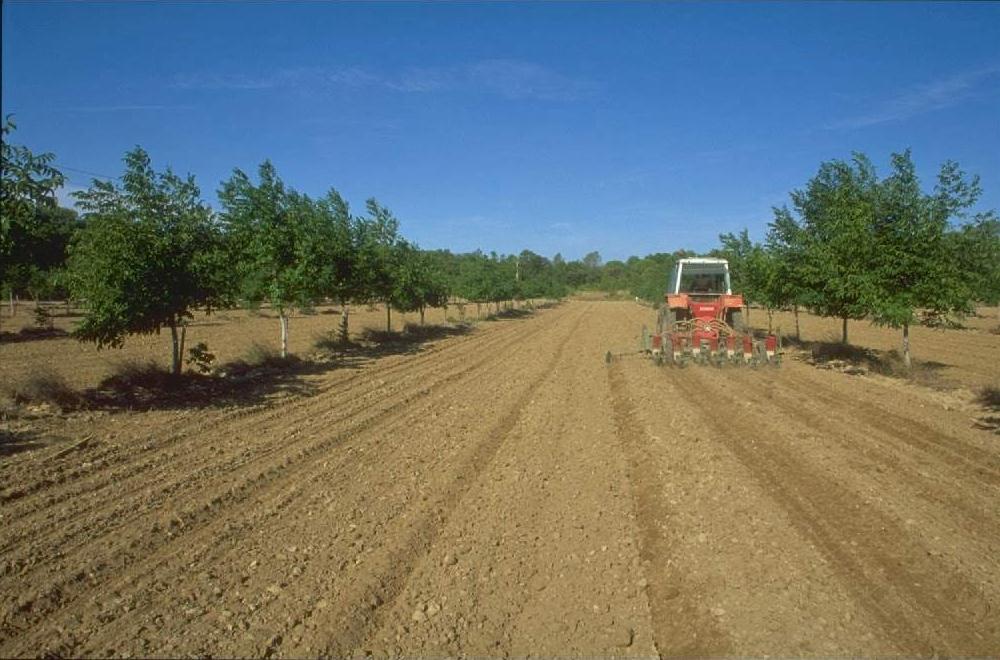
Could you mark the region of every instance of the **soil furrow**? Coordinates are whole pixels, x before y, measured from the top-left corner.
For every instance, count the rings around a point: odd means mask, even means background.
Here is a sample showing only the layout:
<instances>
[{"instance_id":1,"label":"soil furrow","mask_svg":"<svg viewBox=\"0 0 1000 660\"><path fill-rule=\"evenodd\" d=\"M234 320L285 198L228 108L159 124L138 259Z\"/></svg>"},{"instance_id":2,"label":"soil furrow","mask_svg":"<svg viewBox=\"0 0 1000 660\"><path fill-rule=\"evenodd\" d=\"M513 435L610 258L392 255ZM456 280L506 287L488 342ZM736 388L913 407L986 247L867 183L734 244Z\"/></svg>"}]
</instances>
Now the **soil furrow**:
<instances>
[{"instance_id":1,"label":"soil furrow","mask_svg":"<svg viewBox=\"0 0 1000 660\"><path fill-rule=\"evenodd\" d=\"M988 654L1000 645L1000 629L983 617L991 608L979 588L943 567L900 523L869 508L855 495L798 456L792 447L760 432L761 426L770 426L758 410L728 418L724 424L709 415L704 422L716 430L716 438L740 460L786 512L794 525L816 544L842 576L845 585L905 653L957 653ZM706 390L736 409L740 401L701 375L690 372L675 375L672 382L692 406L704 400ZM770 417L780 419L780 415L772 412Z\"/></svg>"},{"instance_id":2,"label":"soil furrow","mask_svg":"<svg viewBox=\"0 0 1000 660\"><path fill-rule=\"evenodd\" d=\"M670 533L670 506L662 494L661 479L653 468L654 463L648 449L649 439L641 423L636 418L621 363L617 362L608 369L614 420L619 441L629 461L635 509L641 533L639 547L647 578L657 652L667 656L711 656L729 654L732 649L730 641L697 603L701 597L685 586L683 577L668 560L673 554Z\"/></svg>"},{"instance_id":3,"label":"soil furrow","mask_svg":"<svg viewBox=\"0 0 1000 660\"><path fill-rule=\"evenodd\" d=\"M426 381L429 374L416 375L406 382L414 381L417 389L403 390L400 398L383 401L381 408L361 407L357 412L365 416L347 430L293 453L297 444L311 441L313 428L327 426L322 416L307 426L292 424L290 428L299 441L290 445L275 441L285 457L253 472L234 486L223 486L208 494L201 492L191 506L179 509L175 505L169 519L154 523L153 534L131 527L129 521L148 516L146 510L140 509L125 517L113 513L108 518L110 526L104 533L109 534L120 528L138 533L130 539L126 537L115 538L115 544L124 555L148 557L154 548L163 543L166 548L186 538L184 534L175 539L171 529L177 527L192 528L208 520L217 520L225 508L233 508L246 498L258 493L281 472L286 471L293 463L302 461L377 423L386 424L390 418L407 414L407 405L415 394L419 397L427 396L433 387L454 382L476 371L484 363L497 359L497 353L479 350L477 359L458 358L456 362L464 363L458 371L448 362L433 362L430 367L436 372L445 374L435 383ZM45 602L58 602L60 607L68 603L70 588L80 582L74 576L41 589L30 610L36 617L46 614ZM98 558L87 557L88 573L99 575L113 568ZM78 547L80 552L86 552L93 542L92 520L87 538L81 538ZM236 469L246 471L267 457L267 452ZM64 542L44 544L59 547L61 556L71 556L72 547L66 548ZM547 328L543 323L534 328L523 332L513 342ZM28 579L31 575L22 573L11 577L18 580ZM322 407L322 403L313 401L313 407ZM316 416L304 413L303 418Z\"/></svg>"}]
</instances>

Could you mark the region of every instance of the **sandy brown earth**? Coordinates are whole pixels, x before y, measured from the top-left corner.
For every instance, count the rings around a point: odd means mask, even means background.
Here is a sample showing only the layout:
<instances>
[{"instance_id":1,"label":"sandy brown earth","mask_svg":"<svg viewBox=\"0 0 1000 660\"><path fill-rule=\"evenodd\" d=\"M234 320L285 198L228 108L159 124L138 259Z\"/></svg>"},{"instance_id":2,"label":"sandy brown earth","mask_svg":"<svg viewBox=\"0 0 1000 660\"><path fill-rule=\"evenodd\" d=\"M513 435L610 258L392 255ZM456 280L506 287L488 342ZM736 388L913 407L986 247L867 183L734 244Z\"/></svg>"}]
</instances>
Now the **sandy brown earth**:
<instances>
[{"instance_id":1,"label":"sandy brown earth","mask_svg":"<svg viewBox=\"0 0 1000 660\"><path fill-rule=\"evenodd\" d=\"M421 345L420 349L300 376L309 387L257 399L254 403L71 415L59 422L64 441L0 458L0 656L171 656L443 655L998 654L1000 639L1000 436L974 426L977 405L964 390L939 391L880 376L851 376L788 359L781 369L660 368L632 356L605 365L606 350L629 351L651 310L629 302L575 301L530 316L481 324L473 332ZM1000 350L969 330L927 335L924 344L970 341L986 346L981 376L988 383L1000 376Z\"/></svg>"}]
</instances>

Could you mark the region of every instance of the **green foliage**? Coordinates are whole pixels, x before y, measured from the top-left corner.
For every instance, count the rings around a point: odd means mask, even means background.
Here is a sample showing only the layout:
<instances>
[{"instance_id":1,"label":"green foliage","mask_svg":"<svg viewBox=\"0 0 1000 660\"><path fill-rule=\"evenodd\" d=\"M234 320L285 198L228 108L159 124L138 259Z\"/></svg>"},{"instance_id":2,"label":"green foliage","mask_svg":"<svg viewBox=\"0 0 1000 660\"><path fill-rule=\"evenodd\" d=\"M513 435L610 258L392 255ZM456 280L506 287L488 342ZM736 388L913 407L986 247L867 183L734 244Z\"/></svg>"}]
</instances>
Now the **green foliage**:
<instances>
[{"instance_id":1,"label":"green foliage","mask_svg":"<svg viewBox=\"0 0 1000 660\"><path fill-rule=\"evenodd\" d=\"M1000 221L993 212L984 212L976 215L971 222L963 225L958 230L949 232L947 238L949 249L958 265L958 270L963 279L972 299L988 305L1000 305Z\"/></svg>"},{"instance_id":2,"label":"green foliage","mask_svg":"<svg viewBox=\"0 0 1000 660\"><path fill-rule=\"evenodd\" d=\"M52 164L54 157L52 153L35 154L25 147L9 143L9 135L17 128L9 115L0 130L0 222L0 283L15 290L23 289L37 273L55 265L61 265L65 258L66 238L54 250L61 253L58 259L47 253L52 250L52 234L59 226L61 217L56 209L55 191L64 184L64 177Z\"/></svg>"},{"instance_id":3,"label":"green foliage","mask_svg":"<svg viewBox=\"0 0 1000 660\"><path fill-rule=\"evenodd\" d=\"M892 173L879 184L878 207L869 239L877 256L870 265L875 279L875 291L870 303L870 314L875 323L897 327L914 323L917 307L939 315L970 312L974 294L953 249L953 241L949 239L950 221L976 202L980 193L977 179L967 179L954 162L945 163L940 172L934 194L923 194L909 151L892 155Z\"/></svg>"},{"instance_id":4,"label":"green foliage","mask_svg":"<svg viewBox=\"0 0 1000 660\"><path fill-rule=\"evenodd\" d=\"M216 360L216 356L210 351L206 342L200 342L188 350L189 355L186 361L188 365L196 369L199 373L206 374L210 373Z\"/></svg>"},{"instance_id":5,"label":"green foliage","mask_svg":"<svg viewBox=\"0 0 1000 660\"><path fill-rule=\"evenodd\" d=\"M746 231L737 236L727 234L720 236L722 256L729 257L735 285L743 287L749 299L771 308L802 304L818 314L846 319L855 319L867 318L877 324L904 329L903 360L909 366L908 326L924 317L939 319L946 326L951 315L970 312L974 301L1000 302L1000 222L992 211L978 214L966 222L967 211L976 204L981 194L978 177L969 177L952 161L941 166L933 193L923 192L909 151L891 155L891 173L880 181L868 157L857 153L851 161L826 161L804 190L791 193L793 211L776 207L765 245L752 244Z\"/></svg>"},{"instance_id":6,"label":"green foliage","mask_svg":"<svg viewBox=\"0 0 1000 660\"><path fill-rule=\"evenodd\" d=\"M220 240L209 210L199 199L200 192L192 177L181 178L168 169L163 174L152 170L148 154L138 147L125 155L125 172L120 183L94 181L89 190L75 194L85 212L86 224L72 245L68 277L73 296L87 302L86 315L74 333L81 340L94 342L100 347L121 345L126 335L154 333L168 326L174 333L173 371L178 374L180 367L176 331L196 305L214 305L220 293L213 287L217 277L210 272L215 261L210 254Z\"/></svg>"},{"instance_id":7,"label":"green foliage","mask_svg":"<svg viewBox=\"0 0 1000 660\"><path fill-rule=\"evenodd\" d=\"M770 226L768 245L777 257L779 272L789 279L789 302L801 303L820 315L854 319L864 318L870 311L870 302L876 290L876 281L870 266L874 258L874 247L869 240L871 225L876 211L877 181L873 167L865 155L856 154L851 162L837 160L821 164L819 171L804 189L791 192L792 204L798 219L786 208L775 209L775 217Z\"/></svg>"},{"instance_id":8,"label":"green foliage","mask_svg":"<svg viewBox=\"0 0 1000 660\"><path fill-rule=\"evenodd\" d=\"M321 292L323 281L319 275L326 266L321 242L315 234L319 223L315 206L309 198L286 188L270 161L265 161L258 168L259 183L255 185L242 170L236 169L230 179L224 182L219 192L219 198L223 206L222 222L228 236L231 261L235 265L237 288L240 298L252 304L268 302L283 315L292 307L309 305Z\"/></svg>"}]
</instances>

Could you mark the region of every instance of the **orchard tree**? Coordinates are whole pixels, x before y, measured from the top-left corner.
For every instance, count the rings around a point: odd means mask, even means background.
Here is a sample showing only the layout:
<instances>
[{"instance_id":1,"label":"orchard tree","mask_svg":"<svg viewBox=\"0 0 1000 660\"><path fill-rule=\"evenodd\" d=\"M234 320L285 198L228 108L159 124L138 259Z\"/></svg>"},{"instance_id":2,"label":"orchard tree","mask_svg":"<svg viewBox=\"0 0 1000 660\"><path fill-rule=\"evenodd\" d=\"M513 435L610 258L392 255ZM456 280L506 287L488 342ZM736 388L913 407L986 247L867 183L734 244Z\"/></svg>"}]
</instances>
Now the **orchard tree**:
<instances>
[{"instance_id":1,"label":"orchard tree","mask_svg":"<svg viewBox=\"0 0 1000 660\"><path fill-rule=\"evenodd\" d=\"M255 185L243 171L236 169L230 179L223 183L218 195L224 209L222 216L230 242L232 263L235 267L240 298L252 305L267 301L277 312L279 317L281 356L287 358L289 314L292 309L310 306L322 292L327 255L322 236L322 222L315 203L307 197L286 188L270 161L264 161L258 168L259 183Z\"/></svg>"},{"instance_id":2,"label":"orchard tree","mask_svg":"<svg viewBox=\"0 0 1000 660\"><path fill-rule=\"evenodd\" d=\"M0 129L0 285L5 285L10 292L11 310L13 314L14 276L20 275L20 279L24 280L31 264L30 257L25 254L26 244L39 234L39 221L45 218L44 212L56 207L55 191L65 183L64 177L52 164L55 157L50 153L35 154L25 147L9 143L9 137L16 127L12 117L8 115Z\"/></svg>"},{"instance_id":3,"label":"orchard tree","mask_svg":"<svg viewBox=\"0 0 1000 660\"><path fill-rule=\"evenodd\" d=\"M447 303L449 291L443 279L434 271L432 259L411 244L403 242L398 248L394 274L394 286L390 304L399 311L404 312L418 311L420 315L420 324L424 326L426 307L441 307Z\"/></svg>"},{"instance_id":4,"label":"orchard tree","mask_svg":"<svg viewBox=\"0 0 1000 660\"><path fill-rule=\"evenodd\" d=\"M374 197L366 201L368 216L359 219L357 229L358 249L357 253L358 301L370 303L381 302L386 306L386 331L391 333L391 302L396 292L395 276L405 244L398 232L399 222L388 208L384 207Z\"/></svg>"},{"instance_id":5,"label":"orchard tree","mask_svg":"<svg viewBox=\"0 0 1000 660\"><path fill-rule=\"evenodd\" d=\"M922 309L941 315L970 312L975 294L969 287L969 281L948 237L952 220L964 218L965 210L974 205L981 193L978 177L968 178L954 162L946 162L941 168L933 194L923 194L909 151L891 155L892 173L879 184L878 209L869 243L875 247L872 269L877 287L871 301L872 318L875 323L901 329L904 364L909 368L911 364L909 329L914 322L917 310Z\"/></svg>"},{"instance_id":6,"label":"orchard tree","mask_svg":"<svg viewBox=\"0 0 1000 660\"><path fill-rule=\"evenodd\" d=\"M876 286L870 267L873 259L870 228L876 213L878 184L872 164L863 154L856 154L851 162L836 160L821 164L819 171L806 187L791 194L792 204L798 218L785 208L775 209L775 220L771 225L770 243L779 251L796 257L795 272L802 286L797 291L806 306L819 315L842 319L842 343L848 342L848 319L863 319L869 313Z\"/></svg>"},{"instance_id":7,"label":"orchard tree","mask_svg":"<svg viewBox=\"0 0 1000 660\"><path fill-rule=\"evenodd\" d=\"M976 214L971 222L949 232L948 238L951 250L962 274L973 300L989 305L996 306L1000 305L1000 220L993 211Z\"/></svg>"},{"instance_id":8,"label":"orchard tree","mask_svg":"<svg viewBox=\"0 0 1000 660\"><path fill-rule=\"evenodd\" d=\"M124 157L125 171L120 183L94 180L88 190L74 194L85 213L86 224L71 245L68 280L73 296L86 302L86 314L74 333L81 341L92 341L99 347L120 346L127 335L159 333L162 328L170 328L172 342L171 373L180 374L186 322L196 304L211 307L219 300L218 277L211 271L219 261L212 254L220 239L209 210L200 200L200 192L192 176L182 178L168 169L161 174L154 171L148 154L138 146Z\"/></svg>"},{"instance_id":9,"label":"orchard tree","mask_svg":"<svg viewBox=\"0 0 1000 660\"><path fill-rule=\"evenodd\" d=\"M363 295L358 272L358 256L360 235L359 222L352 217L347 203L336 190L331 189L326 196L317 202L317 210L320 220L320 225L318 233L321 238L319 247L323 252L321 259L323 266L321 288L324 295L338 302L341 307L341 318L338 330L339 339L346 343L349 339L349 303Z\"/></svg>"}]
</instances>

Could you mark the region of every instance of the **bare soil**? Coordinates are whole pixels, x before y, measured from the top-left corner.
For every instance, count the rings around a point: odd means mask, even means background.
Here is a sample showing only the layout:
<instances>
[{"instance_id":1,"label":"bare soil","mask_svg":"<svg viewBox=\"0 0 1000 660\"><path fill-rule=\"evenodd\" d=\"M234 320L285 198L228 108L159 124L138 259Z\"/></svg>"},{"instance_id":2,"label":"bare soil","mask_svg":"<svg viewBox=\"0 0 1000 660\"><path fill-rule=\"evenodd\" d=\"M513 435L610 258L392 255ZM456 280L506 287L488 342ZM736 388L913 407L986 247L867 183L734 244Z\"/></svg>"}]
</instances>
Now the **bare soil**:
<instances>
[{"instance_id":1,"label":"bare soil","mask_svg":"<svg viewBox=\"0 0 1000 660\"><path fill-rule=\"evenodd\" d=\"M798 655L905 654L994 655L1000 650L1000 439L974 422L990 410L974 393L1000 378L1000 347L975 330L914 333L917 355L936 352L958 386L941 390L878 375L853 376L790 359L779 369L662 368L632 355L605 365L605 351L629 351L653 312L634 303L587 300L477 325L474 330L295 374L296 385L242 401L41 416L20 422L43 440L37 448L0 455L0 656L130 656L505 655ZM82 386L99 379L104 357L48 339L0 346L3 377L33 367L8 360L76 364ZM235 358L253 341L277 335L277 320L251 318L198 329ZM335 315L292 319L293 350L308 350L310 333L335 324Z\"/></svg>"}]
</instances>

